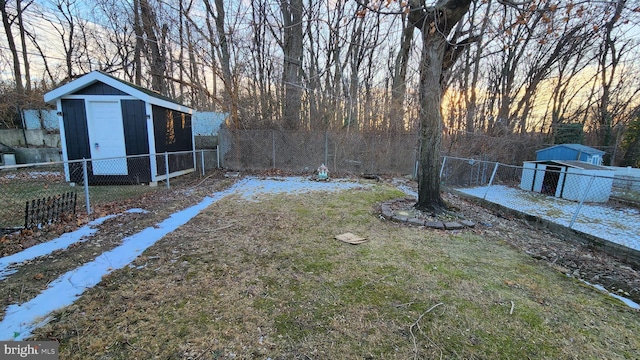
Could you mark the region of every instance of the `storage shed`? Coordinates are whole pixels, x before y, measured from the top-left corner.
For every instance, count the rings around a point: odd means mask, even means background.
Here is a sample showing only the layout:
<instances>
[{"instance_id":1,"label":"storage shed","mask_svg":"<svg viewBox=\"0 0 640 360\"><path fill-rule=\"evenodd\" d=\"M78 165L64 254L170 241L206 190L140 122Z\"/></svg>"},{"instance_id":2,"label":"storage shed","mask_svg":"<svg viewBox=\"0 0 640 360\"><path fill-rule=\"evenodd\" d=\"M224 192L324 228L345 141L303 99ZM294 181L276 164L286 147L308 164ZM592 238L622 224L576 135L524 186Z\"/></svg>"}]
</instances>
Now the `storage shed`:
<instances>
[{"instance_id":1,"label":"storage shed","mask_svg":"<svg viewBox=\"0 0 640 360\"><path fill-rule=\"evenodd\" d=\"M153 91L119 79L101 71L94 71L44 94L45 101L56 105L60 126L63 161L91 159L88 168L89 184L127 184L152 183L190 172L195 170L195 151L191 120L193 110ZM67 181L82 182L82 163L65 163L65 176ZM165 170L164 152L192 151L189 155L169 156L169 170Z\"/></svg>"},{"instance_id":2,"label":"storage shed","mask_svg":"<svg viewBox=\"0 0 640 360\"><path fill-rule=\"evenodd\" d=\"M581 161L556 161L547 160L543 161L537 161L525 162L521 180L520 189L532 191L569 200L579 201L583 200L589 202L607 202L611 194L614 175L614 171L602 166L595 165Z\"/></svg>"},{"instance_id":3,"label":"storage shed","mask_svg":"<svg viewBox=\"0 0 640 360\"><path fill-rule=\"evenodd\" d=\"M581 161L596 165L602 165L602 158L605 153L606 152L580 144L559 144L554 146L536 151L536 161L553 160L558 160Z\"/></svg>"}]
</instances>

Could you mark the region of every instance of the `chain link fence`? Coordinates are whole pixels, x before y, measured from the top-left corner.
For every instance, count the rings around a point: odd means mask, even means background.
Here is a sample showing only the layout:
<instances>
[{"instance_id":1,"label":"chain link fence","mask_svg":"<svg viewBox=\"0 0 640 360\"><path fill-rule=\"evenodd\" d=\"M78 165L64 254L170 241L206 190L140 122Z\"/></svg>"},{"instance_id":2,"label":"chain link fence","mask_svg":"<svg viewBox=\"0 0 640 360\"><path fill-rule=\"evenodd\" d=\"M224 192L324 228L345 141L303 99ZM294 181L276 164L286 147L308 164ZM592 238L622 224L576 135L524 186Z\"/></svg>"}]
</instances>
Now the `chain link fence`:
<instances>
[{"instance_id":1,"label":"chain link fence","mask_svg":"<svg viewBox=\"0 0 640 360\"><path fill-rule=\"evenodd\" d=\"M26 227L41 226L78 213L90 214L95 206L132 198L164 188L170 188L172 179L182 175L203 176L207 170L220 167L217 150L198 150L192 151L92 160L81 160L0 167L0 184L2 196L0 198L0 233L15 231Z\"/></svg>"},{"instance_id":2,"label":"chain link fence","mask_svg":"<svg viewBox=\"0 0 640 360\"><path fill-rule=\"evenodd\" d=\"M414 172L417 155L417 134L407 134L317 131L249 130L237 130L221 129L219 134L221 163L224 168L239 170L262 170L275 169L297 173L314 172L319 165L325 164L332 173L352 174L371 173L398 174L410 174Z\"/></svg>"},{"instance_id":3,"label":"chain link fence","mask_svg":"<svg viewBox=\"0 0 640 360\"><path fill-rule=\"evenodd\" d=\"M441 169L441 177L442 185L469 195L530 215L545 219L569 228L582 231L640 251L640 232L637 226L640 222L640 179L629 177L614 177L614 171L604 167L597 167L590 164L558 161L541 163L530 162L521 167L492 162L450 157L444 157Z\"/></svg>"}]
</instances>

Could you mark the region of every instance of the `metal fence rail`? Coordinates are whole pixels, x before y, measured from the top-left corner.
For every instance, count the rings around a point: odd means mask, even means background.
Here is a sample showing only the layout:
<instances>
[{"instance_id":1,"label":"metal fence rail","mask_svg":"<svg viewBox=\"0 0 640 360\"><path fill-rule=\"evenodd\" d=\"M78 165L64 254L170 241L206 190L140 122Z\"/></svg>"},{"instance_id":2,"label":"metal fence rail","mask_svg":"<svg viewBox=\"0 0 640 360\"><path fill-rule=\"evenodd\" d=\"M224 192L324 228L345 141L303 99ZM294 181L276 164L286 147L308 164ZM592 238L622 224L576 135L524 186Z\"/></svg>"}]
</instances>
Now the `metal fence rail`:
<instances>
[{"instance_id":1,"label":"metal fence rail","mask_svg":"<svg viewBox=\"0 0 640 360\"><path fill-rule=\"evenodd\" d=\"M417 159L415 135L309 132L250 131L234 132L223 130L220 135L220 147L216 150L203 150L95 160L88 159L64 162L13 166L0 168L0 230L15 230L25 226L26 203L41 199L55 199L72 192L77 195L78 212L91 213L93 206L133 197L165 187L170 188L172 179L165 174L179 175L191 172L199 176L209 169L222 167L232 170L262 170L275 168L300 174L314 172L320 164L326 164L332 173L415 174ZM637 225L640 221L640 179L630 176L603 176L595 172L582 172L567 168L561 169L548 166L543 170L488 161L444 156L440 170L441 185L539 217L545 218L573 229L584 228L600 222L607 225L613 236L640 239ZM155 179L149 179L152 171Z\"/></svg>"},{"instance_id":2,"label":"metal fence rail","mask_svg":"<svg viewBox=\"0 0 640 360\"><path fill-rule=\"evenodd\" d=\"M246 130L236 131L222 128L219 134L221 162L223 167L236 170L259 170L276 169L298 173L313 171L323 163L334 173L356 173L411 174L414 170L417 153L417 134L409 134L346 132L327 131L323 132L270 130Z\"/></svg>"},{"instance_id":3,"label":"metal fence rail","mask_svg":"<svg viewBox=\"0 0 640 360\"><path fill-rule=\"evenodd\" d=\"M220 167L216 150L198 150L192 151L122 157L95 160L91 159L0 167L0 233L18 230L27 226L41 226L45 223L56 221L48 216L35 225L26 215L28 211L33 212L33 204L45 204L67 196L72 193L77 195L77 211L90 214L95 206L138 196L158 189L162 187L171 188L172 177L166 177L168 168L170 176L177 176L191 173L197 176L204 175L206 170ZM70 210L65 210L56 215L61 216ZM150 174L154 171L154 180Z\"/></svg>"},{"instance_id":4,"label":"metal fence rail","mask_svg":"<svg viewBox=\"0 0 640 360\"><path fill-rule=\"evenodd\" d=\"M621 180L614 177L613 172L603 168L599 171L587 170L577 167L558 167L549 165L540 169L508 165L498 163L451 157L444 157L441 169L441 180L443 185L469 195L531 215L617 243L640 251L640 231L637 226L640 222L640 179L628 177Z\"/></svg>"}]
</instances>

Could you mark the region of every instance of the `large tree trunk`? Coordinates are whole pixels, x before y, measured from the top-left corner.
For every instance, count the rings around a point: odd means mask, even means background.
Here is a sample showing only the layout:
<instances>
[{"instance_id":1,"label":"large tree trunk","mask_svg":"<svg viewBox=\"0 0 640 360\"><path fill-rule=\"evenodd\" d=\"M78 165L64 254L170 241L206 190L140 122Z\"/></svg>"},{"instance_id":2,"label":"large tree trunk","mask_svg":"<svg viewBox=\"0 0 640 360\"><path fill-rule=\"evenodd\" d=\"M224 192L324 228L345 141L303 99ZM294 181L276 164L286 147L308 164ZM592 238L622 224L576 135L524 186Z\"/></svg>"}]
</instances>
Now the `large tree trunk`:
<instances>
[{"instance_id":1,"label":"large tree trunk","mask_svg":"<svg viewBox=\"0 0 640 360\"><path fill-rule=\"evenodd\" d=\"M442 65L446 42L445 37L431 37L426 39L423 35L424 41L421 57L419 94L420 104L420 148L418 200L416 207L420 209L439 212L446 207L440 195L440 179L439 172L441 140L442 136L442 120L441 105L443 92L440 82L442 71Z\"/></svg>"},{"instance_id":2,"label":"large tree trunk","mask_svg":"<svg viewBox=\"0 0 640 360\"><path fill-rule=\"evenodd\" d=\"M472 0L439 0L433 7L426 7L424 0L410 0L411 11L409 17L410 23L422 32L423 47L420 66L420 83L419 87L420 97L420 156L418 200L415 206L419 209L439 212L444 209L445 205L440 193L440 178L439 171L442 130L442 118L441 107L443 91L442 77L444 72L455 63L456 59L461 53L460 49L469 44L468 38L457 43L450 43L448 39L449 35L468 11Z\"/></svg>"}]
</instances>

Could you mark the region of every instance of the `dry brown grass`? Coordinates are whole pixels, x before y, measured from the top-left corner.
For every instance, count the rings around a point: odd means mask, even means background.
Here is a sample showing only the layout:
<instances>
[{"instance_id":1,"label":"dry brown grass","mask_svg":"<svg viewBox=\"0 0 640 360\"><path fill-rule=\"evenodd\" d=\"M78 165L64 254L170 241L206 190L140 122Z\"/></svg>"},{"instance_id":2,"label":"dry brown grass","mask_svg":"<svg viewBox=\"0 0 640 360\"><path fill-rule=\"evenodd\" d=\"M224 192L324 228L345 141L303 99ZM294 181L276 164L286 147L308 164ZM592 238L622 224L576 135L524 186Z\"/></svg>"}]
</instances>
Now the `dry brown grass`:
<instances>
[{"instance_id":1,"label":"dry brown grass","mask_svg":"<svg viewBox=\"0 0 640 360\"><path fill-rule=\"evenodd\" d=\"M68 359L378 359L450 358L479 359L538 359L635 358L640 351L640 314L519 252L498 239L488 238L471 231L452 233L409 227L381 220L375 207L382 201L401 196L399 192L384 185L375 185L372 189L335 193L315 193L303 196L278 195L262 199L259 203L228 196L210 207L186 225L162 239L135 261L135 267L112 272L96 287L86 292L77 303L58 313L50 324L36 331L35 339L55 338L61 342L61 358ZM334 240L333 236L347 231L367 237L370 241L357 247Z\"/></svg>"}]
</instances>

